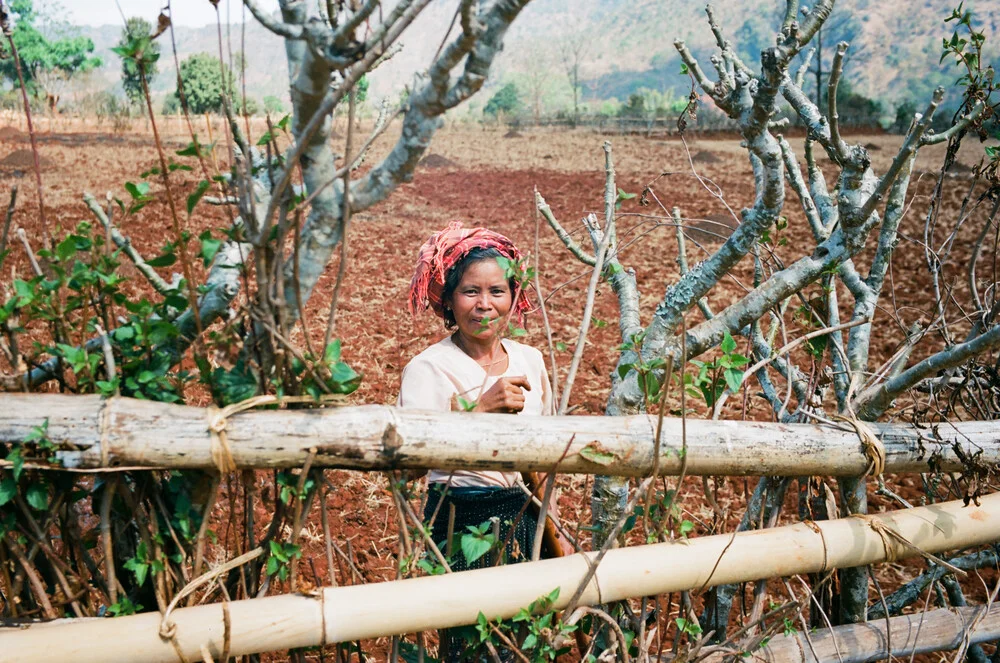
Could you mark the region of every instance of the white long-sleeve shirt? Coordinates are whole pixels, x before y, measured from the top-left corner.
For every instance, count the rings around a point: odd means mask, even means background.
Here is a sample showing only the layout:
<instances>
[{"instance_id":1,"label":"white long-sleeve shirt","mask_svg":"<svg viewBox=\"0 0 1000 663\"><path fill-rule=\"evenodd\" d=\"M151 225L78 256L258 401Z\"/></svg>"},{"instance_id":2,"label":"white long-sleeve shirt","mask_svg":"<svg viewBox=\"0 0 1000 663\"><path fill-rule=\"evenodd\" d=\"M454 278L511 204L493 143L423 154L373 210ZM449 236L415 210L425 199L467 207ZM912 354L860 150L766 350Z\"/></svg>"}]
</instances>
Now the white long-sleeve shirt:
<instances>
[{"instance_id":1,"label":"white long-sleeve shirt","mask_svg":"<svg viewBox=\"0 0 1000 663\"><path fill-rule=\"evenodd\" d=\"M401 388L397 404L405 408L444 411L451 411L453 398L459 396L470 402L475 401L501 377L525 376L532 389L524 391L525 405L520 414L537 415L552 415L553 405L549 381L542 354L535 348L507 339L500 341L508 356L508 367L502 375L487 376L485 369L454 343L450 335L412 358L403 371ZM511 487L520 482L520 472L470 471L451 471L430 470L428 482L449 482L454 487Z\"/></svg>"}]
</instances>

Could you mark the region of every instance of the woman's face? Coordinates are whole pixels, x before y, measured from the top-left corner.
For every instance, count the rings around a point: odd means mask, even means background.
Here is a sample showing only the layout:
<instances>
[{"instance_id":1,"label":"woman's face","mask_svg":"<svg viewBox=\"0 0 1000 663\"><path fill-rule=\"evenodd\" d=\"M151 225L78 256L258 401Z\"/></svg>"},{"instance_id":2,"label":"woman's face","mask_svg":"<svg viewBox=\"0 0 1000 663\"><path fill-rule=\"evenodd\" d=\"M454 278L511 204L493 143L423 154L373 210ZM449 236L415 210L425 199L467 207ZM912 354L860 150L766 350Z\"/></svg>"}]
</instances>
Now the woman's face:
<instances>
[{"instance_id":1,"label":"woman's face","mask_svg":"<svg viewBox=\"0 0 1000 663\"><path fill-rule=\"evenodd\" d=\"M491 339L497 334L500 322L504 320L512 306L512 293L504 271L495 259L485 259L473 263L466 268L448 303L452 310L458 329L464 336L474 339Z\"/></svg>"}]
</instances>

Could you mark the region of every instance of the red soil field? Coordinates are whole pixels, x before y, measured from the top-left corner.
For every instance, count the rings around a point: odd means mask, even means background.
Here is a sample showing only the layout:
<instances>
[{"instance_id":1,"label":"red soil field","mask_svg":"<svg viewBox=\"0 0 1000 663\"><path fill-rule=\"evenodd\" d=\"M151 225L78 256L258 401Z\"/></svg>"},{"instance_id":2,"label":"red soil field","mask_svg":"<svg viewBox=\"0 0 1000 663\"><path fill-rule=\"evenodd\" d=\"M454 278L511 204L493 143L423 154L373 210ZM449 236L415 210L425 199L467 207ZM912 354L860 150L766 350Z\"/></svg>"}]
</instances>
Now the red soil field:
<instances>
[{"instance_id":1,"label":"red soil field","mask_svg":"<svg viewBox=\"0 0 1000 663\"><path fill-rule=\"evenodd\" d=\"M726 220L753 203L752 175L745 153L734 138L689 137L687 147L679 140L651 140L638 136L601 136L593 133L522 130L504 136L504 130L450 124L440 131L412 182L401 186L387 201L353 218L349 234L347 277L338 307L337 334L344 342L344 359L365 377L352 403L394 403L405 362L446 332L429 313L412 320L406 308L406 294L418 246L432 233L456 218L469 225L485 225L510 236L521 248L532 252L536 229L532 189L539 189L563 225L589 249L579 218L592 211L602 216L604 178L602 141L613 143L618 187L634 194L656 178L652 191L668 210L677 205L691 226L712 229L703 219ZM121 136L93 123L56 119L53 124L41 120L38 134L45 194L45 217L53 233L64 232L91 217L81 198L83 192L124 196L123 184L156 164L155 144L143 121ZM875 322L872 367L891 356L911 323L932 318L929 279L921 244L927 204L943 154L943 145L921 151L916 166L900 243ZM328 473L336 488L327 501L335 541L344 547L349 540L356 564L368 582L396 577L397 522L386 480L382 475L338 471ZM677 278L675 233L671 227L652 224L649 215L666 216L654 203L643 208L637 197L622 204L618 224L623 266L636 269L645 324L667 286ZM590 269L575 261L543 222L539 234L539 268L555 340L568 346L556 356L564 372L572 355ZM615 296L604 283L598 290L594 317L609 324L592 328L572 399L575 414L602 414L619 343ZM0 205L5 207L10 185L20 186L15 222L38 248L42 231L29 150L23 125L12 122L0 129ZM709 479L724 517L720 518L705 498L701 478L690 477L682 488L684 515L696 524L695 536L731 530L741 515L753 479ZM156 201L118 226L144 256L154 256L169 237L170 220L159 179L149 178ZM292 341L301 341L303 332L321 344L338 264L334 258L306 308L307 329L296 326ZM776 250L787 265L815 246L794 193L786 188L787 244ZM560 509L570 529L589 522L589 489L585 477L561 476ZM951 225L968 186L967 171L983 151L970 141L958 158L966 170L945 183L944 208ZM752 284L752 263L749 258L708 296L713 309L722 310ZM962 260L983 219L972 218L959 232L950 270L959 300L968 296ZM746 399L730 399L724 418L770 419L773 413L751 384ZM321 584L327 576L319 518L313 514L301 541ZM869 146L878 173L884 172L901 140L897 135L848 136ZM193 233L227 226L224 210L201 204L186 226ZM885 591L914 575L922 561L879 566ZM189 138L173 118L162 127L170 152L185 146ZM29 273L23 251L16 245L0 282ZM920 499L919 478L901 477L892 480L893 489L909 499ZM718 242L701 232L702 247L688 241L689 262L701 261ZM266 491L256 521L268 522L270 474L258 473L258 483ZM538 316L529 324L526 342L544 349L545 335ZM202 176L196 171L171 175L185 196ZM392 129L370 154L364 171L393 145ZM123 266L135 295L149 289L127 261ZM221 540L227 540L225 492L215 515ZM207 404L207 395L193 388L187 395L189 404ZM912 358L925 357L940 341L928 338ZM873 510L892 508L884 499L870 495ZM214 153L220 166L227 162L223 140ZM875 243L874 235L858 265L865 268ZM832 187L835 171L825 156L821 159ZM795 519L794 490L784 518ZM688 324L700 322L700 313L693 309ZM968 582L971 599L983 592ZM790 140L801 156L801 137ZM385 652L381 641L371 651ZM662 617L671 624L675 613ZM819 293L816 285L805 296Z\"/></svg>"}]
</instances>

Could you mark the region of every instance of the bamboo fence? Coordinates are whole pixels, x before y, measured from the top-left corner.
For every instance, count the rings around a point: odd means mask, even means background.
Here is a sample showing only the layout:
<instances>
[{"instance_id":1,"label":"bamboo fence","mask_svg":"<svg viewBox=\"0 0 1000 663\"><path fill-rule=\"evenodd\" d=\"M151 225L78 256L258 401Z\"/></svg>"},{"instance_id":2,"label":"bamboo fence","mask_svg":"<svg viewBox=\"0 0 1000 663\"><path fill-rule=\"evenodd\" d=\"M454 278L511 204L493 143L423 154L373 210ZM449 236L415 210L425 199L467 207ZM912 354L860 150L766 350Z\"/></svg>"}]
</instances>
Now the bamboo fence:
<instances>
[{"instance_id":1,"label":"bamboo fence","mask_svg":"<svg viewBox=\"0 0 1000 663\"><path fill-rule=\"evenodd\" d=\"M50 661L146 663L219 658L224 651L231 656L344 642L474 623L480 611L491 618L506 618L557 587L561 590L554 608L563 608L586 575L595 554L583 553L566 557L446 575L322 589L307 595L288 595L179 609L164 619L158 612L104 620L72 620L0 631L0 662ZM610 550L580 597L584 605L755 580L866 565L921 554L971 547L1000 540L1000 496L985 496L979 506L955 501L872 516L850 518Z\"/></svg>"},{"instance_id":2,"label":"bamboo fence","mask_svg":"<svg viewBox=\"0 0 1000 663\"><path fill-rule=\"evenodd\" d=\"M290 410L255 410L238 413L123 398L101 399L96 396L0 394L0 443L18 443L36 427L48 421L48 437L61 449L55 454L62 468L85 470L108 468L235 469L297 468L309 459L312 467L370 470L411 469L530 471L642 476L652 472L656 421L653 416L607 417L599 416L543 417L413 411L387 406L353 406ZM659 474L721 475L860 476L870 464L857 431L850 425L835 426L754 422L687 420L685 436L679 418L663 420ZM1000 425L996 422L958 422L920 427L902 424L866 424L885 448L885 472L961 471L972 461L984 468L1000 463Z\"/></svg>"}]
</instances>

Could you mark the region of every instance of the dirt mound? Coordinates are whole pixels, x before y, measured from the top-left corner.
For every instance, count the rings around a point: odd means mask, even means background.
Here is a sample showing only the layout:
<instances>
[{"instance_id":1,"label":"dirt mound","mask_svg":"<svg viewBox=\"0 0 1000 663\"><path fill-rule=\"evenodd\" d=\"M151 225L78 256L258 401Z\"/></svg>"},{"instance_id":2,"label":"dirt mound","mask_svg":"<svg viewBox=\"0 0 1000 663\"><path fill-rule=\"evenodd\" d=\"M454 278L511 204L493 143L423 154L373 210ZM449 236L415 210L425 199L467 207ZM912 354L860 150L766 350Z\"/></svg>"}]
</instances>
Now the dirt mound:
<instances>
[{"instance_id":1,"label":"dirt mound","mask_svg":"<svg viewBox=\"0 0 1000 663\"><path fill-rule=\"evenodd\" d=\"M506 134L504 134L503 138L516 138L523 137L521 133L514 129L510 129Z\"/></svg>"},{"instance_id":2,"label":"dirt mound","mask_svg":"<svg viewBox=\"0 0 1000 663\"><path fill-rule=\"evenodd\" d=\"M34 168L34 158L31 150L25 149L21 149L13 152L0 161L0 168L15 169L30 168ZM39 162L42 167L47 167L52 165L52 161L40 155Z\"/></svg>"},{"instance_id":3,"label":"dirt mound","mask_svg":"<svg viewBox=\"0 0 1000 663\"><path fill-rule=\"evenodd\" d=\"M721 159L714 153L706 151L700 151L692 156L692 160L696 163L714 164L721 162Z\"/></svg>"},{"instance_id":4,"label":"dirt mound","mask_svg":"<svg viewBox=\"0 0 1000 663\"><path fill-rule=\"evenodd\" d=\"M18 140L24 137L23 132L11 126L5 126L0 129L0 140Z\"/></svg>"},{"instance_id":5,"label":"dirt mound","mask_svg":"<svg viewBox=\"0 0 1000 663\"><path fill-rule=\"evenodd\" d=\"M455 168L459 167L457 163L445 157L435 154L431 154L421 159L418 165L425 168Z\"/></svg>"},{"instance_id":6,"label":"dirt mound","mask_svg":"<svg viewBox=\"0 0 1000 663\"><path fill-rule=\"evenodd\" d=\"M865 149L866 149L871 152L874 151L880 151L882 148L876 144L871 142L869 142L864 145Z\"/></svg>"},{"instance_id":7,"label":"dirt mound","mask_svg":"<svg viewBox=\"0 0 1000 663\"><path fill-rule=\"evenodd\" d=\"M738 224L736 220L729 214L712 214L702 218L685 220L685 234L689 239L702 243L721 243L729 237Z\"/></svg>"}]
</instances>

